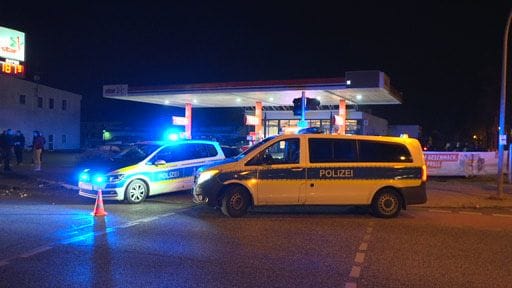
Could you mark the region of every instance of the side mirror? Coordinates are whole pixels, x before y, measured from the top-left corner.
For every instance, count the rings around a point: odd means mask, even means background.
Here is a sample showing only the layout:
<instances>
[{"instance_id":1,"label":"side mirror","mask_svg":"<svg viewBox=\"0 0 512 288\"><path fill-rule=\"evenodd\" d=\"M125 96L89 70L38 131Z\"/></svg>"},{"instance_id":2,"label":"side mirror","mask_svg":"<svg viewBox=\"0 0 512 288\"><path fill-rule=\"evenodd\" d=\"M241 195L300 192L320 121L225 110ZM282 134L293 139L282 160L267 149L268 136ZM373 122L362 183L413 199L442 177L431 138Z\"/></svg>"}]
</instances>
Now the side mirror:
<instances>
[{"instance_id":1,"label":"side mirror","mask_svg":"<svg viewBox=\"0 0 512 288\"><path fill-rule=\"evenodd\" d=\"M166 165L166 161L164 160L156 160L154 163L155 167L156 166Z\"/></svg>"}]
</instances>

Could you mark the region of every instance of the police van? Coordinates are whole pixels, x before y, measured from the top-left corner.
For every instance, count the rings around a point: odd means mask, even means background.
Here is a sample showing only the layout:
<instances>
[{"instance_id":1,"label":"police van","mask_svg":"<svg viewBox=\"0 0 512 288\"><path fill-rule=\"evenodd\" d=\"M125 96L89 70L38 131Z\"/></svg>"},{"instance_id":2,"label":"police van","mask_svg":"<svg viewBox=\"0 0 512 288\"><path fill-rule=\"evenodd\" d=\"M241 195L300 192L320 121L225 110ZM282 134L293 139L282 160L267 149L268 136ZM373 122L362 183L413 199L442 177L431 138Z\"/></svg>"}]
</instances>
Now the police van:
<instances>
[{"instance_id":1,"label":"police van","mask_svg":"<svg viewBox=\"0 0 512 288\"><path fill-rule=\"evenodd\" d=\"M425 203L427 199L426 192L426 167L420 143L416 139L408 138L373 136L310 134L294 134L268 137L234 158L228 159L218 164L204 167L198 172L194 189L194 201L216 207L220 207L223 213L232 217L242 217L249 207L269 205L361 205L370 206L372 212L376 217L389 218L396 216L409 205Z\"/></svg>"},{"instance_id":2,"label":"police van","mask_svg":"<svg viewBox=\"0 0 512 288\"><path fill-rule=\"evenodd\" d=\"M97 191L101 189L103 198L114 200L126 200L129 204L141 203L148 196L183 190L189 190L193 188L194 176L199 167L211 161L221 160L225 158L220 146L217 142L197 140L188 140L172 142L143 142L132 145L109 160L93 164L79 175L79 195L92 198L97 197Z\"/></svg>"}]
</instances>

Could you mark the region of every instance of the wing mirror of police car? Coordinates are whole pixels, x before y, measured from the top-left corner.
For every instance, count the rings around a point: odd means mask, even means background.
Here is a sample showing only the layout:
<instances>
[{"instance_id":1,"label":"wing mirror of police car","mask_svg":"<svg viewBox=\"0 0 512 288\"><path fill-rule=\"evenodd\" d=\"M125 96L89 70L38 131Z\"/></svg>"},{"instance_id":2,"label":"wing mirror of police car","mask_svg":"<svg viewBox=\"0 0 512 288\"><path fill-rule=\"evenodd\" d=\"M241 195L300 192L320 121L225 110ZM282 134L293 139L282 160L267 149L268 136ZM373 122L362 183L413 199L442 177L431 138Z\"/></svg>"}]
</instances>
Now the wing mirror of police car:
<instances>
[{"instance_id":1,"label":"wing mirror of police car","mask_svg":"<svg viewBox=\"0 0 512 288\"><path fill-rule=\"evenodd\" d=\"M166 165L166 161L164 160L159 160L161 159L157 160L154 162L155 167L156 166Z\"/></svg>"}]
</instances>

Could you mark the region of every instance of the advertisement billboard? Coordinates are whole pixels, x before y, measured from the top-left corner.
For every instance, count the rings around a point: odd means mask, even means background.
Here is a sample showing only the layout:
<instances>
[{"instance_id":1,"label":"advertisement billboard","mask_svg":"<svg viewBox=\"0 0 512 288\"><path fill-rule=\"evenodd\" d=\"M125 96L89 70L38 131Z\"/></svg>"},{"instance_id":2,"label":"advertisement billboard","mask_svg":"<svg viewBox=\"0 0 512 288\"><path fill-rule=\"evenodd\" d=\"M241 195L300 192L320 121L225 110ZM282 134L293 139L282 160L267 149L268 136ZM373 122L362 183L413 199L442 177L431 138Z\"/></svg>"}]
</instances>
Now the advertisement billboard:
<instances>
[{"instance_id":1,"label":"advertisement billboard","mask_svg":"<svg viewBox=\"0 0 512 288\"><path fill-rule=\"evenodd\" d=\"M25 33L15 30L0 26L0 57L3 58L25 62Z\"/></svg>"}]
</instances>

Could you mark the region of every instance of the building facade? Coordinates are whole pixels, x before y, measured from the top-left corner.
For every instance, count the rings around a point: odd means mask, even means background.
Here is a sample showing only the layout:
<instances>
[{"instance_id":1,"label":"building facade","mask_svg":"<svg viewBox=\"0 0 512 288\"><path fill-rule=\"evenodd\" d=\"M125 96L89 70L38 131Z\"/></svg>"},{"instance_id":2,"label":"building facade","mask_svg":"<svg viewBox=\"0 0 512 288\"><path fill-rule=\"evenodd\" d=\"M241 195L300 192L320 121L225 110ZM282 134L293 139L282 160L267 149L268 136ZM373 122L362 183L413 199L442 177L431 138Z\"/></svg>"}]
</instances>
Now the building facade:
<instances>
[{"instance_id":1,"label":"building facade","mask_svg":"<svg viewBox=\"0 0 512 288\"><path fill-rule=\"evenodd\" d=\"M14 77L4 75L0 75L0 128L2 131L9 128L15 130L20 130L25 136L27 146L31 145L32 137L32 132L35 130L41 131L46 139L45 149L52 150L67 150L80 148L80 125L81 95L58 89Z\"/></svg>"}]
</instances>

